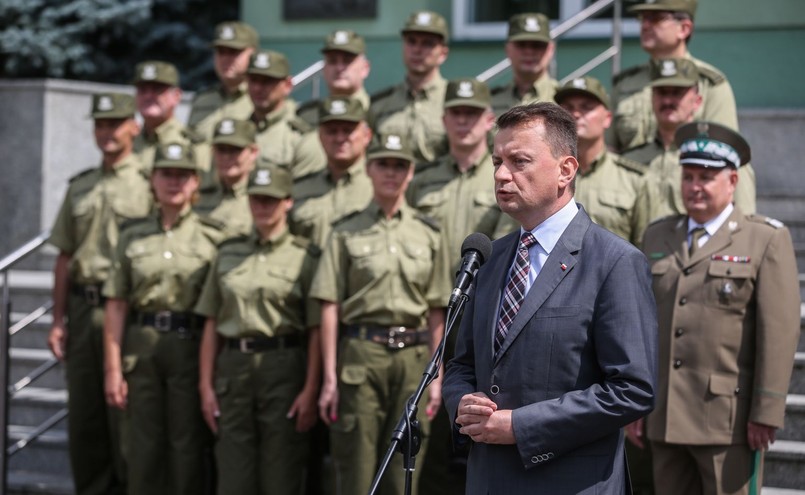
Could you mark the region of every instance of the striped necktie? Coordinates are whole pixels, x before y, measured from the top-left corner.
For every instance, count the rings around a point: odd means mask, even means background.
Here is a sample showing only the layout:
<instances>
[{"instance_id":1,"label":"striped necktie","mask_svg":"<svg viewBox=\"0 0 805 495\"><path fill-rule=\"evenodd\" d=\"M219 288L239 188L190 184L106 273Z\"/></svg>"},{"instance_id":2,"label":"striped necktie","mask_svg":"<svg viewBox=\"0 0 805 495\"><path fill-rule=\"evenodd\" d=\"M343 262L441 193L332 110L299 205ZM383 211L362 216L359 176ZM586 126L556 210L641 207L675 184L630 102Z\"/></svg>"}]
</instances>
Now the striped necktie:
<instances>
[{"instance_id":1,"label":"striped necktie","mask_svg":"<svg viewBox=\"0 0 805 495\"><path fill-rule=\"evenodd\" d=\"M510 327L525 297L528 276L530 268L529 248L538 242L531 232L525 232L521 237L514 263L509 274L509 278L504 293L495 335L495 355L500 350Z\"/></svg>"}]
</instances>

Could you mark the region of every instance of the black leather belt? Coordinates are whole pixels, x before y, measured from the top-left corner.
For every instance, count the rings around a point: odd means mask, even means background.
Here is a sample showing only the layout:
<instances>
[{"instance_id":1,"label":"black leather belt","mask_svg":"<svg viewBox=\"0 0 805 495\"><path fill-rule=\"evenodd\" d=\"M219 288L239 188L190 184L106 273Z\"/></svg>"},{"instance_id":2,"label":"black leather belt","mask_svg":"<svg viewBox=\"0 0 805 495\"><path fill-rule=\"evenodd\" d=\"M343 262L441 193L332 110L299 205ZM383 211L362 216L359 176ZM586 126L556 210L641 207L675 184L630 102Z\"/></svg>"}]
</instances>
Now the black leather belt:
<instances>
[{"instance_id":1,"label":"black leather belt","mask_svg":"<svg viewBox=\"0 0 805 495\"><path fill-rule=\"evenodd\" d=\"M386 346L390 349L395 350L413 346L430 344L430 331L427 329L419 329L401 326L388 326L390 327L371 325L347 325L344 334L348 337L363 339Z\"/></svg>"},{"instance_id":2,"label":"black leather belt","mask_svg":"<svg viewBox=\"0 0 805 495\"><path fill-rule=\"evenodd\" d=\"M252 353L261 352L278 349L283 349L297 347L301 346L302 340L299 335L285 335L287 336L264 337L230 338L225 339L227 348L238 350L243 353Z\"/></svg>"},{"instance_id":3,"label":"black leather belt","mask_svg":"<svg viewBox=\"0 0 805 495\"><path fill-rule=\"evenodd\" d=\"M85 285L75 284L70 284L70 291L75 295L84 299L87 304L94 306L100 306L105 303L106 299L102 294L102 288L103 284L89 284Z\"/></svg>"},{"instance_id":4,"label":"black leather belt","mask_svg":"<svg viewBox=\"0 0 805 495\"><path fill-rule=\"evenodd\" d=\"M135 321L144 326L150 326L161 332L169 332L174 331L187 338L192 338L198 336L203 319L198 315L188 312L159 311L154 313L144 312L137 312Z\"/></svg>"}]
</instances>

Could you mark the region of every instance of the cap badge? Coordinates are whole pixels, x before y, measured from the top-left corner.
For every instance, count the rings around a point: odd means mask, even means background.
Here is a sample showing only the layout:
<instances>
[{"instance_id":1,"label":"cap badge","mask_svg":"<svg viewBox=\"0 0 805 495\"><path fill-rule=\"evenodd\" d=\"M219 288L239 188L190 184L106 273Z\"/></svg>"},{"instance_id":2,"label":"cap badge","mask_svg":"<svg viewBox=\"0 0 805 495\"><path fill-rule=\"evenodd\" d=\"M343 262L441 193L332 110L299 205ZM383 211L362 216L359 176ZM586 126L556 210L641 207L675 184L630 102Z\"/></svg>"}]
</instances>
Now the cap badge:
<instances>
[{"instance_id":1,"label":"cap badge","mask_svg":"<svg viewBox=\"0 0 805 495\"><path fill-rule=\"evenodd\" d=\"M386 139L385 147L386 149L398 151L402 149L402 145L400 136L396 135L388 135Z\"/></svg>"},{"instance_id":2,"label":"cap badge","mask_svg":"<svg viewBox=\"0 0 805 495\"><path fill-rule=\"evenodd\" d=\"M426 25L430 25L431 23L432 17L430 13L426 12L421 12L417 14L415 21L416 24L421 26Z\"/></svg>"},{"instance_id":3,"label":"cap badge","mask_svg":"<svg viewBox=\"0 0 805 495\"><path fill-rule=\"evenodd\" d=\"M265 169L261 169L256 172L256 175L254 181L254 185L266 186L271 184L270 170Z\"/></svg>"},{"instance_id":4,"label":"cap badge","mask_svg":"<svg viewBox=\"0 0 805 495\"><path fill-rule=\"evenodd\" d=\"M222 40L232 40L235 38L235 34L233 29L231 26L227 25L222 27L218 37Z\"/></svg>"},{"instance_id":5,"label":"cap badge","mask_svg":"<svg viewBox=\"0 0 805 495\"><path fill-rule=\"evenodd\" d=\"M341 115L347 113L346 102L343 100L332 100L330 107L330 113L333 115Z\"/></svg>"},{"instance_id":6,"label":"cap badge","mask_svg":"<svg viewBox=\"0 0 805 495\"><path fill-rule=\"evenodd\" d=\"M177 160L181 159L182 155L182 146L178 144L172 144L167 147L166 152L166 157L172 160Z\"/></svg>"},{"instance_id":7,"label":"cap badge","mask_svg":"<svg viewBox=\"0 0 805 495\"><path fill-rule=\"evenodd\" d=\"M585 80L582 78L577 78L572 81L572 84L574 88L581 89L587 89L587 85Z\"/></svg>"},{"instance_id":8,"label":"cap badge","mask_svg":"<svg viewBox=\"0 0 805 495\"><path fill-rule=\"evenodd\" d=\"M707 136L709 130L709 126L707 123L703 122L699 122L698 124L697 122L697 131L699 135Z\"/></svg>"},{"instance_id":9,"label":"cap badge","mask_svg":"<svg viewBox=\"0 0 805 495\"><path fill-rule=\"evenodd\" d=\"M254 67L262 69L266 69L270 67L270 56L266 53L258 53L255 58L254 63L253 62Z\"/></svg>"},{"instance_id":10,"label":"cap badge","mask_svg":"<svg viewBox=\"0 0 805 495\"><path fill-rule=\"evenodd\" d=\"M147 64L142 67L141 78L145 80L153 80L157 78L157 73L156 66L152 64Z\"/></svg>"},{"instance_id":11,"label":"cap badge","mask_svg":"<svg viewBox=\"0 0 805 495\"><path fill-rule=\"evenodd\" d=\"M456 94L461 97L466 98L470 98L474 96L474 92L472 87L472 83L469 81L461 81L457 90Z\"/></svg>"},{"instance_id":12,"label":"cap badge","mask_svg":"<svg viewBox=\"0 0 805 495\"><path fill-rule=\"evenodd\" d=\"M235 133L234 121L230 120L223 120L220 124L218 129L218 133L224 135L229 135Z\"/></svg>"},{"instance_id":13,"label":"cap badge","mask_svg":"<svg viewBox=\"0 0 805 495\"><path fill-rule=\"evenodd\" d=\"M333 35L333 43L337 45L343 45L349 43L349 33L346 31L336 31Z\"/></svg>"},{"instance_id":14,"label":"cap badge","mask_svg":"<svg viewBox=\"0 0 805 495\"><path fill-rule=\"evenodd\" d=\"M97 109L100 111L109 111L115 109L111 98L107 96L103 96L99 98L97 105Z\"/></svg>"},{"instance_id":15,"label":"cap badge","mask_svg":"<svg viewBox=\"0 0 805 495\"><path fill-rule=\"evenodd\" d=\"M673 60L664 60L661 69L660 74L665 77L673 76L677 74L677 70L676 65Z\"/></svg>"},{"instance_id":16,"label":"cap badge","mask_svg":"<svg viewBox=\"0 0 805 495\"><path fill-rule=\"evenodd\" d=\"M540 29L537 18L531 17L526 17L525 20L523 30L530 32L538 32Z\"/></svg>"}]
</instances>

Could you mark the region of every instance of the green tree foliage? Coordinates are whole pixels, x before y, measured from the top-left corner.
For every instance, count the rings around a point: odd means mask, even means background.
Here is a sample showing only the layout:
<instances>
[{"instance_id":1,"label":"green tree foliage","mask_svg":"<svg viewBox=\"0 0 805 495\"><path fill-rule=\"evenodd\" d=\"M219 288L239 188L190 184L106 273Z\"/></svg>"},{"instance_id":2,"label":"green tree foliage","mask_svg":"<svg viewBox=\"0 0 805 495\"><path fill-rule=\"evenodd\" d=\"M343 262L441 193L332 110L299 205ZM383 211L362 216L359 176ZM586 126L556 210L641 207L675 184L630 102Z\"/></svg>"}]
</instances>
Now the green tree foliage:
<instances>
[{"instance_id":1,"label":"green tree foliage","mask_svg":"<svg viewBox=\"0 0 805 495\"><path fill-rule=\"evenodd\" d=\"M238 2L225 0L0 0L0 74L5 77L26 78L50 77L118 83L126 83L131 80L134 64L145 59L166 60L177 65L182 75L182 87L193 90L215 81L210 45L215 24L221 21L238 18Z\"/></svg>"}]
</instances>

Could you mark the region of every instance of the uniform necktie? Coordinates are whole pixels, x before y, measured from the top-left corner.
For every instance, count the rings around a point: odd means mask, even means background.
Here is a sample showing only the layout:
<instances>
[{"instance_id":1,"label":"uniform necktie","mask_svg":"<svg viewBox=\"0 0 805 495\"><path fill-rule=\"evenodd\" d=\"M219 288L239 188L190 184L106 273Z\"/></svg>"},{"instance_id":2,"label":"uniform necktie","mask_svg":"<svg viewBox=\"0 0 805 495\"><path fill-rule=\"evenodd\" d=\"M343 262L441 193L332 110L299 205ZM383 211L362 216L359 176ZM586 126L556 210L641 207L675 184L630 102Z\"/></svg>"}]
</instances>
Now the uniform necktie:
<instances>
[{"instance_id":1,"label":"uniform necktie","mask_svg":"<svg viewBox=\"0 0 805 495\"><path fill-rule=\"evenodd\" d=\"M526 285L530 268L529 248L538 242L531 232L526 232L521 237L514 263L511 269L504 293L495 335L495 355L499 351L504 341L510 326L525 297Z\"/></svg>"},{"instance_id":2,"label":"uniform necktie","mask_svg":"<svg viewBox=\"0 0 805 495\"><path fill-rule=\"evenodd\" d=\"M691 241L689 247L689 256L692 257L695 253L699 247L699 242L702 236L703 236L707 233L704 227L699 226L692 229L691 234Z\"/></svg>"}]
</instances>

